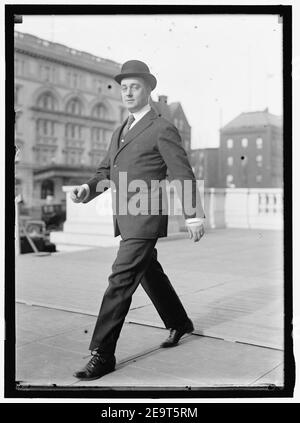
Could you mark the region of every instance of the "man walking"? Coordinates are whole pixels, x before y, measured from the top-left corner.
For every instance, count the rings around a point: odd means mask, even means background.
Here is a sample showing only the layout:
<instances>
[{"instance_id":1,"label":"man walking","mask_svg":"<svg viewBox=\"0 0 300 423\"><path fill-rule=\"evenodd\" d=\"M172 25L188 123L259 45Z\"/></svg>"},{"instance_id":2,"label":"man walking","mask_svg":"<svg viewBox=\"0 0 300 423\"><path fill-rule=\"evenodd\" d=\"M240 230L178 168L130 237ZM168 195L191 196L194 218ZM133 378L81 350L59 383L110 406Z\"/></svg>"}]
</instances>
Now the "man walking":
<instances>
[{"instance_id":1,"label":"man walking","mask_svg":"<svg viewBox=\"0 0 300 423\"><path fill-rule=\"evenodd\" d=\"M106 156L100 164L95 174L87 183L73 189L71 195L72 201L87 203L106 190L103 183L108 180L114 184L116 201L114 219L115 236L121 235L120 246L109 277L109 284L104 295L89 349L93 356L83 369L76 372L74 376L82 380L90 380L99 378L115 369L115 351L118 338L126 316L129 310L133 294L140 283L150 298L165 325L170 331L169 337L160 346L165 348L176 346L182 336L193 331L194 327L167 276L159 263L155 246L158 238L167 236L167 225L168 221L167 208L160 188L151 182L160 182L166 180L167 170L183 187L185 182L190 182L190 187L182 197L182 205L190 238L198 242L204 234L203 222L204 214L196 181L178 132L175 126L157 114L149 105L150 94L157 82L146 64L137 60L125 62L115 80L120 84L123 103L129 112L128 118L114 133ZM132 190L121 190L119 177L125 174L129 184L133 181L142 180L148 189L139 191L141 200L149 200L149 194L157 200L151 207L147 203L138 214L130 212L130 202L133 198ZM121 213L119 209L125 204L128 208L127 213Z\"/></svg>"}]
</instances>

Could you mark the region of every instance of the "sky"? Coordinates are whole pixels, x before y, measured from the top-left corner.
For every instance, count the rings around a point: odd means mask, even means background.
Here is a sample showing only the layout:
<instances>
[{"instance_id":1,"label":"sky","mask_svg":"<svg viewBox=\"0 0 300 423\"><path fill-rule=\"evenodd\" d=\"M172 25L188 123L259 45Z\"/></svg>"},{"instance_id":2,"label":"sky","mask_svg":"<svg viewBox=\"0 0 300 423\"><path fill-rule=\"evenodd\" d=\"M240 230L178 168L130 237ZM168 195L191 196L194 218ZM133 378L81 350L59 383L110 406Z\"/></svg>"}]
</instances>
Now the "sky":
<instances>
[{"instance_id":1,"label":"sky","mask_svg":"<svg viewBox=\"0 0 300 423\"><path fill-rule=\"evenodd\" d=\"M23 23L15 26L16 30L24 32L83 51L121 63L133 59L145 61L158 80L158 85L151 96L156 101L159 95L167 95L169 103L180 101L192 129L192 148L217 147L219 143L219 129L242 112L268 109L271 113L282 114L282 28L277 15L183 15L59 15L33 16L23 15Z\"/></svg>"}]
</instances>

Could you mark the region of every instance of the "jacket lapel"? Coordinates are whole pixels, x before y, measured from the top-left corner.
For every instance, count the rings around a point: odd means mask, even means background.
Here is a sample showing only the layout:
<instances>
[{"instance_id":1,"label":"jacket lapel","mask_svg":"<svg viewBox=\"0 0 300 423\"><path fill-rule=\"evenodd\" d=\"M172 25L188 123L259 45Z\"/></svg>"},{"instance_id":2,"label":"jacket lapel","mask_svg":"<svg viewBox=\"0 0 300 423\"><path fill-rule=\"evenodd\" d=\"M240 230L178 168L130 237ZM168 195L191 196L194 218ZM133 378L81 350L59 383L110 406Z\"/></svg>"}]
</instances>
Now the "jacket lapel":
<instances>
[{"instance_id":1,"label":"jacket lapel","mask_svg":"<svg viewBox=\"0 0 300 423\"><path fill-rule=\"evenodd\" d=\"M118 148L118 144L121 132L123 131L123 129L127 122L127 120L123 122L121 126L116 129L113 135L112 146L112 155L114 159L116 153L117 153Z\"/></svg>"},{"instance_id":2,"label":"jacket lapel","mask_svg":"<svg viewBox=\"0 0 300 423\"><path fill-rule=\"evenodd\" d=\"M140 134L151 125L152 125L153 121L157 116L156 112L152 109L129 131L124 139L125 142L121 145L119 149L116 149L115 154L113 160L114 161L119 153L132 141ZM121 126L117 132L118 138L117 136L117 140L115 144L117 147L118 141L118 139L123 128L127 121L126 119L126 122Z\"/></svg>"}]
</instances>

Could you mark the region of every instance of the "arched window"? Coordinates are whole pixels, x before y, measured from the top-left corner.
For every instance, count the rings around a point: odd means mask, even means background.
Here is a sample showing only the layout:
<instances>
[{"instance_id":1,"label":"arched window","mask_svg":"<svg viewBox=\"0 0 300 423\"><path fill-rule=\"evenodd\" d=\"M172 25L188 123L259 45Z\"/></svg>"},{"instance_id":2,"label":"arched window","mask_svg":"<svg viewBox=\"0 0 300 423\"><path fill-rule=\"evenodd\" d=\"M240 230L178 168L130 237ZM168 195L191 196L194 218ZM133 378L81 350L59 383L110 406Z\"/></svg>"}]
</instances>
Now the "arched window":
<instances>
[{"instance_id":1,"label":"arched window","mask_svg":"<svg viewBox=\"0 0 300 423\"><path fill-rule=\"evenodd\" d=\"M94 118L101 119L105 119L107 116L107 112L106 108L103 104L99 103L93 108L92 115Z\"/></svg>"},{"instance_id":2,"label":"arched window","mask_svg":"<svg viewBox=\"0 0 300 423\"><path fill-rule=\"evenodd\" d=\"M67 112L73 115L81 115L82 113L82 105L80 100L79 99L73 98L67 103L67 107L66 108Z\"/></svg>"},{"instance_id":3,"label":"arched window","mask_svg":"<svg viewBox=\"0 0 300 423\"><path fill-rule=\"evenodd\" d=\"M41 199L46 199L48 195L49 196L54 196L54 183L52 180L48 179L46 180L44 180L41 185Z\"/></svg>"},{"instance_id":4,"label":"arched window","mask_svg":"<svg viewBox=\"0 0 300 423\"><path fill-rule=\"evenodd\" d=\"M47 93L43 93L39 98L37 103L38 107L47 110L56 110L57 106L56 100L52 94L53 93L48 92Z\"/></svg>"}]
</instances>

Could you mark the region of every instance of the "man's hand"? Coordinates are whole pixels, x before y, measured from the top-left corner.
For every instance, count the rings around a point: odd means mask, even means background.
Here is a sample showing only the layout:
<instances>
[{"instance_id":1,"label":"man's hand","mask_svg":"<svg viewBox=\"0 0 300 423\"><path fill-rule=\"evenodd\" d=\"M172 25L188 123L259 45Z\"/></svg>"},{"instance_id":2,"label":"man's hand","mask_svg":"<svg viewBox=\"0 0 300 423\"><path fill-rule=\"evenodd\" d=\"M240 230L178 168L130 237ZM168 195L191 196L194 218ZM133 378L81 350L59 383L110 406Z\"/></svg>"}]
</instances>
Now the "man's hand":
<instances>
[{"instance_id":1,"label":"man's hand","mask_svg":"<svg viewBox=\"0 0 300 423\"><path fill-rule=\"evenodd\" d=\"M204 227L203 223L197 223L199 224L192 223L194 224L187 224L187 226L189 234L189 238L194 240L194 242L197 242L203 237L204 233Z\"/></svg>"},{"instance_id":2,"label":"man's hand","mask_svg":"<svg viewBox=\"0 0 300 423\"><path fill-rule=\"evenodd\" d=\"M74 203L78 203L82 202L85 198L87 194L87 190L86 190L85 186L81 185L81 186L74 187L70 193L70 196L72 200Z\"/></svg>"}]
</instances>

